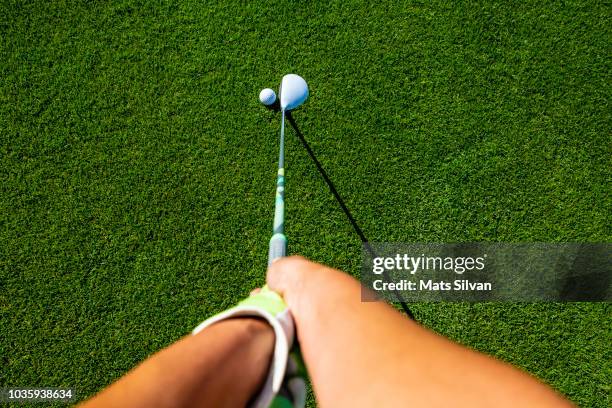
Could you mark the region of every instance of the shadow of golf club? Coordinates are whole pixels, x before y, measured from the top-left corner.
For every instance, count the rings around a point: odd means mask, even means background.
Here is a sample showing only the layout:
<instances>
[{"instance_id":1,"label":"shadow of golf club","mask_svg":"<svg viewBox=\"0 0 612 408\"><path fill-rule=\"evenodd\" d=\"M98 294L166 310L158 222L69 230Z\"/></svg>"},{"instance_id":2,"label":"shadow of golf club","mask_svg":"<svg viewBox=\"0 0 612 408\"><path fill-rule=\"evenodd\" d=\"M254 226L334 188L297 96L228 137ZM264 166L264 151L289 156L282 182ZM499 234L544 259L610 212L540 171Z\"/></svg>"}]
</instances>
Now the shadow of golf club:
<instances>
[{"instance_id":1,"label":"shadow of golf club","mask_svg":"<svg viewBox=\"0 0 612 408\"><path fill-rule=\"evenodd\" d=\"M293 129L324 180L355 231L359 237L365 249L371 258L376 258L377 256L362 230L357 223L355 219L343 200L332 181L316 156L314 152L297 125L290 111L286 112L286 118ZM415 320L414 316L399 292L393 291L395 298L400 304L405 314L413 320ZM391 281L387 271L385 270L382 275L386 281Z\"/></svg>"}]
</instances>

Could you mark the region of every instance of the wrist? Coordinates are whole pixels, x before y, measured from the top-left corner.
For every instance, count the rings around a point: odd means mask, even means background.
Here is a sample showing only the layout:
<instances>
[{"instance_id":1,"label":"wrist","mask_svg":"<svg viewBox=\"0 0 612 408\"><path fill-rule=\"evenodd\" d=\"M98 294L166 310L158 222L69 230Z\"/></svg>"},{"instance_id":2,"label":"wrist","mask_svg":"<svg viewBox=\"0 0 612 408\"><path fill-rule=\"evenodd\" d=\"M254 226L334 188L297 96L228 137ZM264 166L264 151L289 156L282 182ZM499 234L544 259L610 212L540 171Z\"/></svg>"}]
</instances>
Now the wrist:
<instances>
[{"instance_id":1,"label":"wrist","mask_svg":"<svg viewBox=\"0 0 612 408\"><path fill-rule=\"evenodd\" d=\"M274 332L272 328L265 320L256 317L244 316L232 318L215 323L215 326L221 326L235 333L236 336L240 338L253 338L261 336L270 337L273 341L274 337Z\"/></svg>"},{"instance_id":2,"label":"wrist","mask_svg":"<svg viewBox=\"0 0 612 408\"><path fill-rule=\"evenodd\" d=\"M221 324L237 325L244 338L252 337L253 332L258 333L262 328L256 319L262 319L272 332L273 343L271 359L267 358L265 362L268 369L268 374L264 383L256 397L253 399L252 406L257 407L268 406L280 390L284 379L290 350L293 343L294 333L294 323L286 304L280 295L264 286L260 291L255 292L235 306L209 318L200 324L191 333L195 335L206 330L213 330Z\"/></svg>"}]
</instances>

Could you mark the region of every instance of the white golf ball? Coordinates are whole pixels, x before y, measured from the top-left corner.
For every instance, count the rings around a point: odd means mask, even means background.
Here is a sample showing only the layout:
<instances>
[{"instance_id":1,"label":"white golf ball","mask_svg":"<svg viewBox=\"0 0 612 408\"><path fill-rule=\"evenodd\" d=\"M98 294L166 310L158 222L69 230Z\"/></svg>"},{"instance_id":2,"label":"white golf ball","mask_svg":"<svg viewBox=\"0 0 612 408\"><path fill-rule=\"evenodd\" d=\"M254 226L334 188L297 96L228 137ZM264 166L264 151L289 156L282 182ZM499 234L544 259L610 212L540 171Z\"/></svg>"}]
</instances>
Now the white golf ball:
<instances>
[{"instance_id":1,"label":"white golf ball","mask_svg":"<svg viewBox=\"0 0 612 408\"><path fill-rule=\"evenodd\" d=\"M270 88L266 88L261 91L259 95L259 99L263 104L267 106L273 104L276 100L276 96L275 92L271 89Z\"/></svg>"}]
</instances>

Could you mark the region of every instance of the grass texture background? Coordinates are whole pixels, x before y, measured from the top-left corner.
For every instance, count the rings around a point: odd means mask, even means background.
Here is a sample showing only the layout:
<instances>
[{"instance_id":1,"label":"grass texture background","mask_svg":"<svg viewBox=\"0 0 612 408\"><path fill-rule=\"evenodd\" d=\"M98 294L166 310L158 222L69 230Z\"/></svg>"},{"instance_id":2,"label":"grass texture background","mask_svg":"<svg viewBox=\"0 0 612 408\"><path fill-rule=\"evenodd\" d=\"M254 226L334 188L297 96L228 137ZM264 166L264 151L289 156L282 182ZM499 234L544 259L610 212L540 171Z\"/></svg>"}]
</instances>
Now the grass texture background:
<instances>
[{"instance_id":1,"label":"grass texture background","mask_svg":"<svg viewBox=\"0 0 612 408\"><path fill-rule=\"evenodd\" d=\"M297 72L311 84L310 100L293 115L368 236L374 241L421 242L500 241L517 242L610 242L610 101L611 7L599 1L468 2L319 1L227 2L175 1L4 1L0 5L0 385L76 386L81 399L96 392L150 354L182 336L203 319L230 306L263 283L273 210L279 118L261 107L256 97L263 86L277 88L283 73ZM612 309L609 304L414 304L416 317L429 327L460 342L513 363L544 379L583 407L610 407ZM287 132L287 231L291 251L358 275L361 245L292 131Z\"/></svg>"}]
</instances>

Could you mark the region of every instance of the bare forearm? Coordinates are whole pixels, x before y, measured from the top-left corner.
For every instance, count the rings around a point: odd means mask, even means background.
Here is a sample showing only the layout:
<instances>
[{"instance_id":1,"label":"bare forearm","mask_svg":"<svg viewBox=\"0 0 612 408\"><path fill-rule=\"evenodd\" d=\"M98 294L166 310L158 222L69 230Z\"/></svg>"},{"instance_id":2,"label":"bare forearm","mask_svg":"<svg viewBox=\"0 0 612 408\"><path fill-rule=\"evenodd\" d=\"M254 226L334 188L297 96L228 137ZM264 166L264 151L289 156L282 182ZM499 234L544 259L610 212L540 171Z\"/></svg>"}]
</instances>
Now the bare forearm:
<instances>
[{"instance_id":1,"label":"bare forearm","mask_svg":"<svg viewBox=\"0 0 612 408\"><path fill-rule=\"evenodd\" d=\"M122 406L141 407L188 407L200 405L213 406L244 406L253 395L257 392L265 377L273 349L274 333L267 323L253 319L231 319L211 326L195 336L188 336L149 358L119 380L83 405L85 407L118 407Z\"/></svg>"},{"instance_id":2,"label":"bare forearm","mask_svg":"<svg viewBox=\"0 0 612 408\"><path fill-rule=\"evenodd\" d=\"M296 272L296 277L272 275L273 284L282 290L296 321L297 331L305 361L311 376L317 397L322 406L375 406L380 400L391 406L495 406L561 406L568 403L550 389L526 374L508 365L454 343L407 319L385 303L361 303L361 285L346 274L293 258L287 269ZM308 277L299 277L300 271Z\"/></svg>"}]
</instances>

